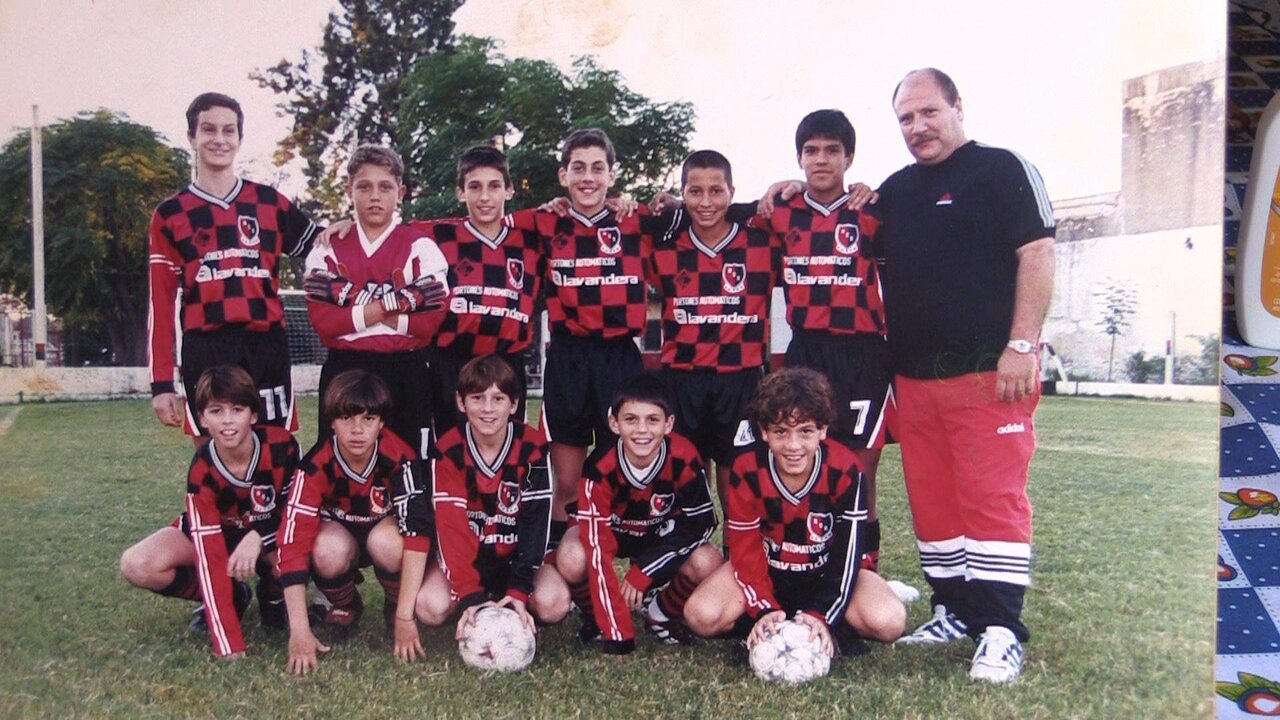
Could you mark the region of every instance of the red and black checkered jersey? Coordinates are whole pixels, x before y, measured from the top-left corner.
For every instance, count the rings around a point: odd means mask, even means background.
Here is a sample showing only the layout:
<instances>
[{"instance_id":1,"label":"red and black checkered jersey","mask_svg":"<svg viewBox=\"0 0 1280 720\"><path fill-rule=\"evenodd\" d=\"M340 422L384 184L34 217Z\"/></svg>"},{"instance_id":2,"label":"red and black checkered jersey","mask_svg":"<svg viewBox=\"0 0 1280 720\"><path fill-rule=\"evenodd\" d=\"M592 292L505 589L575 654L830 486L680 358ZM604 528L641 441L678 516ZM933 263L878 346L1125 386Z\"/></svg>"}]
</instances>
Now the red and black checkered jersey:
<instances>
[{"instance_id":1,"label":"red and black checkered jersey","mask_svg":"<svg viewBox=\"0 0 1280 720\"><path fill-rule=\"evenodd\" d=\"M718 372L731 372L762 367L767 356L769 303L780 269L780 249L770 233L734 223L725 237L712 241L702 240L692 227L679 234L673 242L656 242L650 260L650 282L661 291L663 306L663 340L661 359L665 367L682 370L714 370Z\"/></svg>"},{"instance_id":2,"label":"red and black checkered jersey","mask_svg":"<svg viewBox=\"0 0 1280 720\"><path fill-rule=\"evenodd\" d=\"M227 326L239 326L252 331L263 331L284 325L283 308L279 294L277 263L281 255L304 255L320 228L275 188L239 179L226 197L216 198L193 184L162 202L153 213L149 236L150 256L149 358L153 393L173 392L176 299L181 290L181 329L207 331Z\"/></svg>"},{"instance_id":3,"label":"red and black checkered jersey","mask_svg":"<svg viewBox=\"0 0 1280 720\"><path fill-rule=\"evenodd\" d=\"M534 575L545 557L549 530L552 492L549 478L547 443L540 430L522 423L509 422L504 445L491 462L486 461L475 443L469 422L448 431L436 446L440 457L433 464L433 501L439 542L441 567L450 583L455 598L462 609L494 598L500 588L506 587L505 594L524 602L532 591Z\"/></svg>"},{"instance_id":4,"label":"red and black checkered jersey","mask_svg":"<svg viewBox=\"0 0 1280 720\"><path fill-rule=\"evenodd\" d=\"M365 468L352 468L338 452L336 436L327 437L312 448L300 462L291 487L278 541L281 582L285 585L307 583L310 554L321 518L356 524L374 524L395 510L405 534L404 522L411 514L405 504L411 495L421 504L430 505L429 493L423 492L414 451L385 426L379 435L371 458ZM432 528L423 525L410 529L404 547L426 551L430 548ZM432 513L415 513L423 523L430 523Z\"/></svg>"},{"instance_id":5,"label":"red and black checkered jersey","mask_svg":"<svg viewBox=\"0 0 1280 720\"><path fill-rule=\"evenodd\" d=\"M507 217L507 223L516 229L537 231L542 243L547 265L547 309L552 334L570 334L581 337L615 338L642 335L646 324L646 266L654 235L669 229L672 218L658 219L642 208L640 212L620 220L607 208L590 218L572 209L565 218L549 213L523 210Z\"/></svg>"},{"instance_id":6,"label":"red and black checkered jersey","mask_svg":"<svg viewBox=\"0 0 1280 720\"><path fill-rule=\"evenodd\" d=\"M620 535L639 542L644 549L633 555L625 580L640 591L668 583L691 552L709 539L717 523L709 492L705 467L694 445L674 432L663 439L656 458L648 468L637 469L624 459L621 441L596 450L584 465L584 476L579 488L577 521L580 539L589 557L588 574L594 615L608 642L624 642L635 637L629 610L622 598L619 579L613 568Z\"/></svg>"},{"instance_id":7,"label":"red and black checkered jersey","mask_svg":"<svg viewBox=\"0 0 1280 720\"><path fill-rule=\"evenodd\" d=\"M857 578L862 530L867 514L864 480L859 462L852 450L831 440L821 442L811 476L800 490L789 490L777 472L769 446L761 441L739 455L731 468L724 535L737 580L747 600L747 611L754 619L774 609L801 610L824 620L830 626L835 626L850 601ZM802 608L782 608L773 590L780 586L806 586L814 589Z\"/></svg>"},{"instance_id":8,"label":"red and black checkered jersey","mask_svg":"<svg viewBox=\"0 0 1280 720\"><path fill-rule=\"evenodd\" d=\"M215 653L220 656L245 650L240 623L234 607L232 583L227 568L229 556L222 530L259 532L264 553L274 548L287 486L298 463L298 446L291 433L277 426L256 426L252 429L253 455L243 476L236 476L219 457L216 441L206 442L198 448L189 467L186 503L186 524L196 555L195 572L210 620L209 630Z\"/></svg>"},{"instance_id":9,"label":"red and black checkered jersey","mask_svg":"<svg viewBox=\"0 0 1280 720\"><path fill-rule=\"evenodd\" d=\"M402 224L390 225L379 238L368 238L354 222L348 232L332 240L328 247L314 247L307 256L305 273L322 270L341 275L356 284L355 296L365 295L370 303L379 301L383 295L405 286L420 278L431 276L445 282L447 271L446 260L434 240L419 229ZM364 321L364 304L353 303L344 307L308 298L308 314L317 333L327 348L382 353L405 352L430 346L445 315L444 310L394 314L395 328L380 322L368 327Z\"/></svg>"},{"instance_id":10,"label":"red and black checkered jersey","mask_svg":"<svg viewBox=\"0 0 1280 720\"><path fill-rule=\"evenodd\" d=\"M530 345L535 303L541 291L545 267L538 233L531 229L520 229L504 225L495 238L488 237L467 220L457 221L414 221L410 224L421 229L434 238L447 260L450 292L447 315L436 336L436 346L451 349L460 354L472 357L495 353L510 354L522 352Z\"/></svg>"},{"instance_id":11,"label":"red and black checkered jersey","mask_svg":"<svg viewBox=\"0 0 1280 720\"><path fill-rule=\"evenodd\" d=\"M782 244L782 279L787 306L787 320L792 329L840 334L869 333L885 336L884 302L872 245L879 223L873 216L846 208L847 194L825 205L811 198L806 191L786 201L776 198L774 211L767 222L755 216L755 203L732 206L731 218L742 221L750 216L752 224L770 229Z\"/></svg>"}]
</instances>

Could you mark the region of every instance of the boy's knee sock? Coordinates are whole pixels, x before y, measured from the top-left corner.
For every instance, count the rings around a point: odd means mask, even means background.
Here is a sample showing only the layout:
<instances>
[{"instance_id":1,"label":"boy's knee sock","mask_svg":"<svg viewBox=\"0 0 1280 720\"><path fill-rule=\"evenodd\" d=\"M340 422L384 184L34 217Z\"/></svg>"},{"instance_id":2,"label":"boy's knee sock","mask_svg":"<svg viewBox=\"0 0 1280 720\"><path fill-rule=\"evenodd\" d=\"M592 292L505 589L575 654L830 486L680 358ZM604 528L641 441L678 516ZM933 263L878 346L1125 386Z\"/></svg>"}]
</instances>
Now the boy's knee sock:
<instances>
[{"instance_id":1,"label":"boy's knee sock","mask_svg":"<svg viewBox=\"0 0 1280 720\"><path fill-rule=\"evenodd\" d=\"M866 540L864 547L864 554L859 567L878 573L878 562L880 553L881 537L880 521L878 519L869 521L865 524Z\"/></svg>"},{"instance_id":2,"label":"boy's knee sock","mask_svg":"<svg viewBox=\"0 0 1280 720\"><path fill-rule=\"evenodd\" d=\"M591 595L588 581L583 581L579 583L570 583L569 588L572 601L583 613L589 616L592 612Z\"/></svg>"},{"instance_id":3,"label":"boy's knee sock","mask_svg":"<svg viewBox=\"0 0 1280 720\"><path fill-rule=\"evenodd\" d=\"M314 580L317 588L323 593L325 597L334 607L346 609L352 607L356 602L357 591L355 587L355 579L356 571L350 569L336 578L325 578L319 575L315 575Z\"/></svg>"},{"instance_id":4,"label":"boy's knee sock","mask_svg":"<svg viewBox=\"0 0 1280 720\"><path fill-rule=\"evenodd\" d=\"M399 595L401 583L401 574L398 572L389 572L375 566L375 575L384 590L385 600L386 604L393 606L397 603Z\"/></svg>"},{"instance_id":5,"label":"boy's knee sock","mask_svg":"<svg viewBox=\"0 0 1280 720\"><path fill-rule=\"evenodd\" d=\"M681 617L688 600L698 585L681 574L677 574L670 584L655 598L654 605L668 619Z\"/></svg>"},{"instance_id":6,"label":"boy's knee sock","mask_svg":"<svg viewBox=\"0 0 1280 720\"><path fill-rule=\"evenodd\" d=\"M194 601L201 601L201 596L196 574L191 566L179 566L174 569L174 578L168 585L156 592L162 596L173 597Z\"/></svg>"}]
</instances>

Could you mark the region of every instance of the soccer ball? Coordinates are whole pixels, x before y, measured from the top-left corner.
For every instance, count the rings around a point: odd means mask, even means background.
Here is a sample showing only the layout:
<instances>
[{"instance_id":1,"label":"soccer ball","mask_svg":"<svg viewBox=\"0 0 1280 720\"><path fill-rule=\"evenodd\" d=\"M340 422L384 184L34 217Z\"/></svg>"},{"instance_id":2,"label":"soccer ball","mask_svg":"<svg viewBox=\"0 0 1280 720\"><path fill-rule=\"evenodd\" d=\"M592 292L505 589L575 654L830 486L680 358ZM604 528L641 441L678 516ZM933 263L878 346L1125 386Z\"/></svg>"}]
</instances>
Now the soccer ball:
<instances>
[{"instance_id":1,"label":"soccer ball","mask_svg":"<svg viewBox=\"0 0 1280 720\"><path fill-rule=\"evenodd\" d=\"M750 665L756 676L764 680L792 685L804 683L826 675L830 671L831 658L822 650L820 638L810 639L811 630L808 626L794 620L783 620L775 626L775 630L754 646L749 653Z\"/></svg>"},{"instance_id":2,"label":"soccer ball","mask_svg":"<svg viewBox=\"0 0 1280 720\"><path fill-rule=\"evenodd\" d=\"M528 629L514 610L504 607L485 607L475 613L473 624L465 631L458 644L460 654L465 664L480 670L495 670L501 672L513 672L525 669L533 660L536 648L535 634Z\"/></svg>"}]
</instances>

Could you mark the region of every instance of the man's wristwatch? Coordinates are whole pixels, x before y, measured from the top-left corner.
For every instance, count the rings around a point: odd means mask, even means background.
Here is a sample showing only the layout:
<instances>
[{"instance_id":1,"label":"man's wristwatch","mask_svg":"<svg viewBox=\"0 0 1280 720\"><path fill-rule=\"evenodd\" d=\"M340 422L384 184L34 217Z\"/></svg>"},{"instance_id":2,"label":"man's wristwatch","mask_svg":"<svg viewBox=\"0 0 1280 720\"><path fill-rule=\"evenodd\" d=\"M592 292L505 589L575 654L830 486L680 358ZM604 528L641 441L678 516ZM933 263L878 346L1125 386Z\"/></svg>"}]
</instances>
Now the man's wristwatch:
<instances>
[{"instance_id":1,"label":"man's wristwatch","mask_svg":"<svg viewBox=\"0 0 1280 720\"><path fill-rule=\"evenodd\" d=\"M1007 343L1006 347L1020 354L1029 354L1036 350L1036 343L1030 341L1019 339L1012 339Z\"/></svg>"}]
</instances>

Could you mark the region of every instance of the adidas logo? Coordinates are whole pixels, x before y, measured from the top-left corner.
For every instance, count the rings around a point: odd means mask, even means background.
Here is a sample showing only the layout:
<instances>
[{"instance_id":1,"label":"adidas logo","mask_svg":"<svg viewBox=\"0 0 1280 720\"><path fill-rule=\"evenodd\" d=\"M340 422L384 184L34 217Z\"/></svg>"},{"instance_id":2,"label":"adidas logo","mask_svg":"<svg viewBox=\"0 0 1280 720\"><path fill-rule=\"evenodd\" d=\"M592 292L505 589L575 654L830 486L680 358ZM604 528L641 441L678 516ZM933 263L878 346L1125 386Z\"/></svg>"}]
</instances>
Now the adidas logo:
<instances>
[{"instance_id":1,"label":"adidas logo","mask_svg":"<svg viewBox=\"0 0 1280 720\"><path fill-rule=\"evenodd\" d=\"M1001 435L1025 432L1025 427L1023 423L1011 423L997 428L996 433L997 435Z\"/></svg>"}]
</instances>

